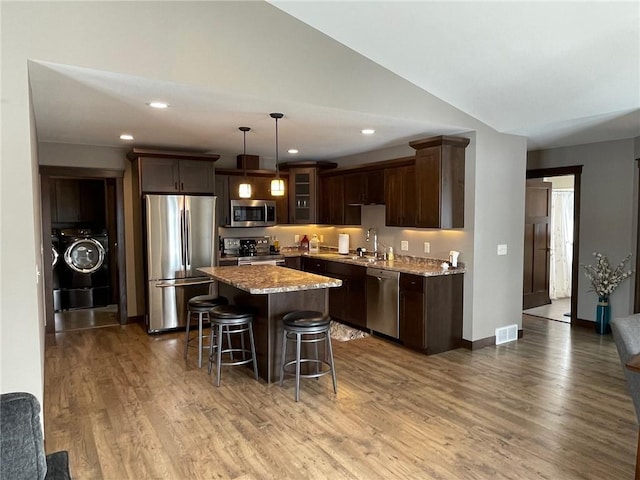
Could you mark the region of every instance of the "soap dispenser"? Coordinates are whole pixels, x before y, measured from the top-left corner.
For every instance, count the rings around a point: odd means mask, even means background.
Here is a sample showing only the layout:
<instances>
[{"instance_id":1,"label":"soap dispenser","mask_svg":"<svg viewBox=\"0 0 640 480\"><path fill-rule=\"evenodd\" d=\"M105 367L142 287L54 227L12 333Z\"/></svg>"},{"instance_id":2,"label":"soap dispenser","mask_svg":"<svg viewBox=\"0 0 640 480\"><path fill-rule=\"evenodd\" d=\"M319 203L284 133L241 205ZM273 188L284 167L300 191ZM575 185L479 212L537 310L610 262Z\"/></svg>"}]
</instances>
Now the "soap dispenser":
<instances>
[{"instance_id":1,"label":"soap dispenser","mask_svg":"<svg viewBox=\"0 0 640 480\"><path fill-rule=\"evenodd\" d=\"M314 233L312 236L311 240L309 242L309 252L312 253L319 253L319 242L318 235Z\"/></svg>"}]
</instances>

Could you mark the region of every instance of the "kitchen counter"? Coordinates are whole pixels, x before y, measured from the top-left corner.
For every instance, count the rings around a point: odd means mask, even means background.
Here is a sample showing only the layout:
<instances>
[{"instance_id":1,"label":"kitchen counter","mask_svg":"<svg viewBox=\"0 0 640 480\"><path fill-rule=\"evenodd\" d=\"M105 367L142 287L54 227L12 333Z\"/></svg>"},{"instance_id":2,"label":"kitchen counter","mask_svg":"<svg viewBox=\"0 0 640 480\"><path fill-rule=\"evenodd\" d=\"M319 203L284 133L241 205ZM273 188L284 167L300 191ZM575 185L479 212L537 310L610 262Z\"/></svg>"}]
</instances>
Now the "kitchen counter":
<instances>
[{"instance_id":1,"label":"kitchen counter","mask_svg":"<svg viewBox=\"0 0 640 480\"><path fill-rule=\"evenodd\" d=\"M199 268L199 270L217 280L252 294L265 294L289 292L336 287L343 285L341 280L315 274L269 265L255 265L253 266L232 266Z\"/></svg>"},{"instance_id":2,"label":"kitchen counter","mask_svg":"<svg viewBox=\"0 0 640 480\"><path fill-rule=\"evenodd\" d=\"M346 255L330 252L313 253L293 251L282 251L281 253L286 257L308 257L368 267L373 267L381 269L421 276L436 276L466 273L464 268L450 268L446 271L440 266L443 260L439 260L416 257L402 257L392 261L379 260L375 260L371 257L358 257L355 255Z\"/></svg>"}]
</instances>

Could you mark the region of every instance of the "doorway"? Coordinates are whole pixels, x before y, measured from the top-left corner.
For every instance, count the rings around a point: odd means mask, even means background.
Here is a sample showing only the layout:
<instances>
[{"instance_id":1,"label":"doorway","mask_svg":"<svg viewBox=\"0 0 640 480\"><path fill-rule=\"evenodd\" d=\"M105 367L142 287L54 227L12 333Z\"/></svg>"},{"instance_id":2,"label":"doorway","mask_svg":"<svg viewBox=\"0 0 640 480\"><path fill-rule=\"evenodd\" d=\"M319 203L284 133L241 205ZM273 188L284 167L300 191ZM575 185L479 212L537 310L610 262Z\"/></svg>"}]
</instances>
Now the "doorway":
<instances>
[{"instance_id":1,"label":"doorway","mask_svg":"<svg viewBox=\"0 0 640 480\"><path fill-rule=\"evenodd\" d=\"M547 218L534 217L539 224L547 225L547 229L536 227L539 237L533 242L530 225L525 225L525 253L523 303L523 313L574 324L577 319L578 290L572 286L577 285L579 270L578 256L579 252L580 195L581 166L574 166L526 171L528 182L534 180L540 191L540 185L545 185L548 190ZM533 245L541 252L535 255L532 251ZM536 294L532 302L532 292ZM525 222L532 223L529 217ZM536 293L534 286L540 291Z\"/></svg>"},{"instance_id":2,"label":"doorway","mask_svg":"<svg viewBox=\"0 0 640 480\"><path fill-rule=\"evenodd\" d=\"M46 332L50 333L111 325L127 324L126 291L126 270L124 243L123 171L80 168L40 166L42 226L44 253L44 275Z\"/></svg>"}]
</instances>

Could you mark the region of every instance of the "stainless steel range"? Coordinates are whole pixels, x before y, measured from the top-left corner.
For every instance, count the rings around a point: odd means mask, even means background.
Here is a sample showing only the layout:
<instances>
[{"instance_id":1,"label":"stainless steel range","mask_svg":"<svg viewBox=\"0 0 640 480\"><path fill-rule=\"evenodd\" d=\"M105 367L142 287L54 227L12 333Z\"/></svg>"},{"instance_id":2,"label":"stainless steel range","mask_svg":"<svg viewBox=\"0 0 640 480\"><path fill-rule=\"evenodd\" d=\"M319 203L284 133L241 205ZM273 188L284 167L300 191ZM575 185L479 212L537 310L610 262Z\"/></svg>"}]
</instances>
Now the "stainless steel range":
<instances>
[{"instance_id":1,"label":"stainless steel range","mask_svg":"<svg viewBox=\"0 0 640 480\"><path fill-rule=\"evenodd\" d=\"M229 265L257 265L261 264L276 265L284 265L284 256L272 250L271 245L270 237L266 236L262 237L243 237L239 238L231 237L223 238L221 242L221 253L219 266Z\"/></svg>"}]
</instances>

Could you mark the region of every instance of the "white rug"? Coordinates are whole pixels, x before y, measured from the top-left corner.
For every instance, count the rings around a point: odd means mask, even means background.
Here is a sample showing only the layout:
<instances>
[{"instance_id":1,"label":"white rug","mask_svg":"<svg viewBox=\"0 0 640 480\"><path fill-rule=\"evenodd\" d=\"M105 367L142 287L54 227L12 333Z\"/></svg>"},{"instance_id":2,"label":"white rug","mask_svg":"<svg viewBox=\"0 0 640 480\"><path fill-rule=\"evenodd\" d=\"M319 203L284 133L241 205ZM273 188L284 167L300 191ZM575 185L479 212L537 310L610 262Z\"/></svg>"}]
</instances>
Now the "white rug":
<instances>
[{"instance_id":1,"label":"white rug","mask_svg":"<svg viewBox=\"0 0 640 480\"><path fill-rule=\"evenodd\" d=\"M347 326L338 322L331 321L330 334L332 339L343 342L348 341L355 339L362 338L369 336L369 334L363 331L353 328Z\"/></svg>"}]
</instances>

